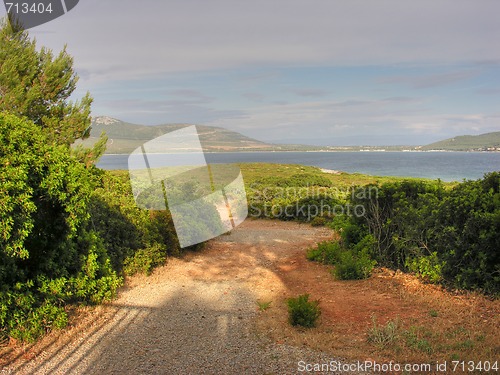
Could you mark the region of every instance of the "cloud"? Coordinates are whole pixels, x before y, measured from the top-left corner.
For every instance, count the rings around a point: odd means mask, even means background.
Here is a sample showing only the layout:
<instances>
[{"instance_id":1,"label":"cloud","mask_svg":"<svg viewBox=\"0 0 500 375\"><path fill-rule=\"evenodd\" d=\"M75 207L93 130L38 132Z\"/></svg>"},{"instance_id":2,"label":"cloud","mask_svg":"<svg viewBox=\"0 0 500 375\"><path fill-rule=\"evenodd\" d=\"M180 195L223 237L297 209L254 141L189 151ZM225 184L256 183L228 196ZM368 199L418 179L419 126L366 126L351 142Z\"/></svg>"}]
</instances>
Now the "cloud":
<instances>
[{"instance_id":1,"label":"cloud","mask_svg":"<svg viewBox=\"0 0 500 375\"><path fill-rule=\"evenodd\" d=\"M241 95L244 97L246 97L245 98L255 102L261 102L264 100L265 96L265 95L258 93L252 92L248 92Z\"/></svg>"},{"instance_id":2,"label":"cloud","mask_svg":"<svg viewBox=\"0 0 500 375\"><path fill-rule=\"evenodd\" d=\"M208 121L214 121L218 119L236 116L240 116L243 112L236 110L220 110L202 105L196 104L189 100L156 100L134 99L118 99L103 101L95 112L112 116L132 122L142 124L150 124L155 125L159 123L157 119L161 118L163 123L202 123Z\"/></svg>"},{"instance_id":3,"label":"cloud","mask_svg":"<svg viewBox=\"0 0 500 375\"><path fill-rule=\"evenodd\" d=\"M406 139L409 144L428 143L429 137L446 137L473 132L482 133L500 129L500 116L480 113L474 114L450 114L428 113L420 106L422 102L409 100L402 105L397 98L392 101L386 100L358 101L357 106L347 105L343 102L330 101L303 102L280 106L270 105L246 110L236 116L218 119L207 124L232 129L261 140L294 140L301 139L307 143L309 139L324 144L334 144L339 139L362 139L367 140L376 135L379 143L390 144L396 139Z\"/></svg>"},{"instance_id":4,"label":"cloud","mask_svg":"<svg viewBox=\"0 0 500 375\"><path fill-rule=\"evenodd\" d=\"M413 76L401 76L401 75L389 77L384 77L377 80L381 83L390 84L404 84L416 89L426 89L449 85L462 81L470 79L479 75L482 72L478 69L476 70L464 70L444 73Z\"/></svg>"},{"instance_id":5,"label":"cloud","mask_svg":"<svg viewBox=\"0 0 500 375\"><path fill-rule=\"evenodd\" d=\"M87 0L66 15L29 31L39 43L57 51L67 44L81 78L77 94L89 90L95 97L94 112L140 123L176 122L207 123L239 131L257 138L276 139L284 137L330 139L337 136L378 136L388 139L401 135L448 134L472 129L485 130L499 129L499 121L490 113L496 110L495 98L500 56L500 49L495 47L500 37L500 2L486 0L479 4L466 0L403 2L399 0L380 0L376 2L313 0L277 0L269 1L199 0L166 2L146 0L140 2L129 0L113 1Z\"/></svg>"},{"instance_id":6,"label":"cloud","mask_svg":"<svg viewBox=\"0 0 500 375\"><path fill-rule=\"evenodd\" d=\"M322 89L306 88L296 88L287 90L299 96L304 97L323 97L327 95L328 93L327 91Z\"/></svg>"},{"instance_id":7,"label":"cloud","mask_svg":"<svg viewBox=\"0 0 500 375\"><path fill-rule=\"evenodd\" d=\"M177 89L175 90L170 91L170 95L185 97L191 99L200 100L204 102L208 102L212 101L213 98L212 98L201 93L200 91L191 89Z\"/></svg>"},{"instance_id":8,"label":"cloud","mask_svg":"<svg viewBox=\"0 0 500 375\"><path fill-rule=\"evenodd\" d=\"M483 88L478 90L477 89L477 93L481 95L491 95L495 96L496 95L500 95L500 88Z\"/></svg>"},{"instance_id":9,"label":"cloud","mask_svg":"<svg viewBox=\"0 0 500 375\"><path fill-rule=\"evenodd\" d=\"M409 3L396 0L383 0L375 2L334 2L330 0L315 0L313 5L307 0L242 1L226 0L177 2L141 1L123 0L119 2L95 0L87 0L65 16L31 30L41 43L60 50L66 42L79 68L93 73L93 80L105 80L180 72L218 70L254 66L327 66L448 63L479 61L500 61L500 49L494 47L500 37L500 24L497 16L500 12L500 3L496 1L483 1L480 7L474 2L464 0L422 1Z\"/></svg>"}]
</instances>

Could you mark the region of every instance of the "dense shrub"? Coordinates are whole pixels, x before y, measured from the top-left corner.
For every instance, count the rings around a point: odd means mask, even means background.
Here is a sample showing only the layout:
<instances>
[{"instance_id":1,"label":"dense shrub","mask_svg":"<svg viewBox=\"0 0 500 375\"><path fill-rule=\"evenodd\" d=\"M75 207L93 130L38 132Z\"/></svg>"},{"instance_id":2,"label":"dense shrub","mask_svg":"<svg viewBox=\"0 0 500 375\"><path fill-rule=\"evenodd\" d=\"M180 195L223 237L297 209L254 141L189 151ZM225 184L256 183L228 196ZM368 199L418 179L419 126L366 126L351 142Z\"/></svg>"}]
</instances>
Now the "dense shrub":
<instances>
[{"instance_id":1,"label":"dense shrub","mask_svg":"<svg viewBox=\"0 0 500 375\"><path fill-rule=\"evenodd\" d=\"M115 270L121 272L125 263L130 264L136 262L129 258L136 258L136 252L141 253L138 257L143 259L146 254L152 254L151 264L158 264L165 260L168 255L177 256L181 253L170 214L167 210L159 211L149 211L138 208L133 197L127 172L112 172L99 171L100 176L98 186L93 193L90 208L93 227L103 240ZM163 260L158 260L158 248L161 244ZM131 274L133 269L140 271L141 267L129 267L126 274Z\"/></svg>"},{"instance_id":2,"label":"dense shrub","mask_svg":"<svg viewBox=\"0 0 500 375\"><path fill-rule=\"evenodd\" d=\"M113 296L121 281L113 269L103 243L90 225L88 208L96 179L92 170L87 169L72 156L68 147L51 144L42 130L31 122L6 114L0 114L0 230L2 234L0 238L0 327L7 330L9 335L24 340L32 340L51 327L60 327L67 320L63 304L73 301L98 303Z\"/></svg>"},{"instance_id":3,"label":"dense shrub","mask_svg":"<svg viewBox=\"0 0 500 375\"><path fill-rule=\"evenodd\" d=\"M291 298L287 300L288 309L289 315L289 321L291 325L296 326L303 326L301 327L311 328L316 326L317 321L321 314L321 311L319 305L319 301L309 301L309 294L299 295L297 298Z\"/></svg>"},{"instance_id":4,"label":"dense shrub","mask_svg":"<svg viewBox=\"0 0 500 375\"><path fill-rule=\"evenodd\" d=\"M500 242L500 172L494 172L477 181L466 181L446 190L440 182L406 181L384 184L377 187L377 194L368 195L363 193L368 187L359 187L352 196L351 204L364 206L365 215L361 217L352 217L336 226L342 227L341 231L344 241L354 248L363 241L360 234L369 233L374 239L371 246L366 244L362 247L371 247L371 253L379 263L386 266L411 271L431 282L450 282L459 287L469 289L477 289L494 294L500 293L500 254L497 247Z\"/></svg>"},{"instance_id":5,"label":"dense shrub","mask_svg":"<svg viewBox=\"0 0 500 375\"><path fill-rule=\"evenodd\" d=\"M145 249L140 249L131 256L125 259L124 266L124 270L125 274L130 275L137 273L143 273L149 275L155 267L165 263L166 257L166 251L165 247L157 243Z\"/></svg>"},{"instance_id":6,"label":"dense shrub","mask_svg":"<svg viewBox=\"0 0 500 375\"><path fill-rule=\"evenodd\" d=\"M324 225L342 209L347 193L332 184L331 180L319 173L304 172L294 174L288 177L271 176L257 179L247 187L247 196L249 204L249 215L253 217L270 218L282 220L296 220L312 222L316 225Z\"/></svg>"},{"instance_id":7,"label":"dense shrub","mask_svg":"<svg viewBox=\"0 0 500 375\"><path fill-rule=\"evenodd\" d=\"M315 247L308 250L307 255L307 259L320 262L326 264L335 264L340 261L341 255L343 250L339 242L325 241L320 243Z\"/></svg>"},{"instance_id":8,"label":"dense shrub","mask_svg":"<svg viewBox=\"0 0 500 375\"><path fill-rule=\"evenodd\" d=\"M372 249L374 242L372 235L366 235L362 240L350 247L346 246L345 241L327 241L319 243L316 247L309 249L307 253L307 259L335 266L331 273L338 279L343 280L352 280L368 278L377 262L371 258L369 254ZM344 236L345 232L341 234Z\"/></svg>"},{"instance_id":9,"label":"dense shrub","mask_svg":"<svg viewBox=\"0 0 500 375\"><path fill-rule=\"evenodd\" d=\"M481 289L493 293L500 293L500 253L499 249L500 239L500 172L494 172L486 175L482 180L464 182L455 187L442 203L436 216L438 227L432 238L432 250L437 251L440 259L446 262L443 268L443 275L460 287L464 288Z\"/></svg>"},{"instance_id":10,"label":"dense shrub","mask_svg":"<svg viewBox=\"0 0 500 375\"><path fill-rule=\"evenodd\" d=\"M115 175L97 169L92 165L105 150L106 137L102 136L91 150L83 147L69 148L75 140L88 138L90 131L90 107L92 100L88 93L81 101L73 102L67 100L76 88L77 76L73 70L73 60L64 50L56 56L46 48L37 49L36 44L18 24L4 19L0 28L0 112L0 123L0 343L10 336L21 340L32 341L50 329L63 327L68 321L66 305L73 303L100 303L113 297L122 280L125 264L127 273L140 272L149 273L153 267L165 261L167 255L178 255L180 251L168 210L154 213L138 209L133 198L127 173Z\"/></svg>"},{"instance_id":11,"label":"dense shrub","mask_svg":"<svg viewBox=\"0 0 500 375\"><path fill-rule=\"evenodd\" d=\"M0 332L18 339L32 341L48 330L64 326L67 321L65 305L72 303L96 304L111 299L122 282L121 275L139 272L150 273L154 267L164 263L168 255L180 255L180 249L169 212L140 210L134 202L127 172L109 173L92 167L88 168L73 156L68 147L50 144L41 129L30 122L5 114L0 114L0 261Z\"/></svg>"},{"instance_id":12,"label":"dense shrub","mask_svg":"<svg viewBox=\"0 0 500 375\"><path fill-rule=\"evenodd\" d=\"M346 250L341 253L340 260L336 263L332 273L338 280L354 280L365 279L369 277L377 261L372 260L366 252L362 252L358 254L351 250Z\"/></svg>"},{"instance_id":13,"label":"dense shrub","mask_svg":"<svg viewBox=\"0 0 500 375\"><path fill-rule=\"evenodd\" d=\"M436 283L442 280L443 276L443 272L442 271L443 267L446 263L440 260L436 251L427 256L424 256L408 258L406 265L409 271L414 272L415 274L423 279L433 283Z\"/></svg>"}]
</instances>

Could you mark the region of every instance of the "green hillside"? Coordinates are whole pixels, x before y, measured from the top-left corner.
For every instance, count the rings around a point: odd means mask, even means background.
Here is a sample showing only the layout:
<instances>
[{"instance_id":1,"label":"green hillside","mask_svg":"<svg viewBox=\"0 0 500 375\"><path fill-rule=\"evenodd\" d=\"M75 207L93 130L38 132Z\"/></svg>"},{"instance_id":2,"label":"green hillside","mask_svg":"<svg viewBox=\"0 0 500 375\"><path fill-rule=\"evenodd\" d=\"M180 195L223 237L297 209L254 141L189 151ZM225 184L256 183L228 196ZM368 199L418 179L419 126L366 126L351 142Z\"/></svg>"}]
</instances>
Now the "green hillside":
<instances>
[{"instance_id":1,"label":"green hillside","mask_svg":"<svg viewBox=\"0 0 500 375\"><path fill-rule=\"evenodd\" d=\"M129 153L146 142L164 134L186 127L191 124L166 124L154 126L149 126L133 124L108 117L97 117L93 119L91 134L90 138L84 142L85 146L95 143L102 131L106 132L109 139L107 147L106 153L110 154L117 153ZM265 143L245 136L239 133L222 128L200 125L196 125L200 140L205 151L239 151L262 150L272 150L277 148L278 146Z\"/></svg>"},{"instance_id":2,"label":"green hillside","mask_svg":"<svg viewBox=\"0 0 500 375\"><path fill-rule=\"evenodd\" d=\"M500 151L500 132L492 132L473 136L469 135L459 136L430 144L422 147L422 150L440 150L463 151Z\"/></svg>"}]
</instances>

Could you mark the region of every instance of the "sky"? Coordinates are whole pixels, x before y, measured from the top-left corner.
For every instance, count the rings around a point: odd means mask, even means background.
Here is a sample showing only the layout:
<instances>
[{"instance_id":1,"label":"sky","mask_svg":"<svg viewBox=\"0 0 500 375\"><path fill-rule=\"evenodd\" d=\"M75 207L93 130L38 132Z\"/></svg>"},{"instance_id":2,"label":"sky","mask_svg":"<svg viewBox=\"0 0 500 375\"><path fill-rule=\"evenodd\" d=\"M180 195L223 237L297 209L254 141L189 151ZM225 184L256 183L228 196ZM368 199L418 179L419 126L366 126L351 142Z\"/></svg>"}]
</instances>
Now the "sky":
<instances>
[{"instance_id":1,"label":"sky","mask_svg":"<svg viewBox=\"0 0 500 375\"><path fill-rule=\"evenodd\" d=\"M39 44L59 52L66 43L80 78L74 98L82 97L87 90L94 97L93 116L103 115L138 124L188 123L220 126L263 141L325 145L420 145L462 134L478 134L500 130L500 0L428 0L412 1L390 0L255 0L251 1L229 0L119 0L81 0L79 4L64 16L29 30Z\"/></svg>"}]
</instances>

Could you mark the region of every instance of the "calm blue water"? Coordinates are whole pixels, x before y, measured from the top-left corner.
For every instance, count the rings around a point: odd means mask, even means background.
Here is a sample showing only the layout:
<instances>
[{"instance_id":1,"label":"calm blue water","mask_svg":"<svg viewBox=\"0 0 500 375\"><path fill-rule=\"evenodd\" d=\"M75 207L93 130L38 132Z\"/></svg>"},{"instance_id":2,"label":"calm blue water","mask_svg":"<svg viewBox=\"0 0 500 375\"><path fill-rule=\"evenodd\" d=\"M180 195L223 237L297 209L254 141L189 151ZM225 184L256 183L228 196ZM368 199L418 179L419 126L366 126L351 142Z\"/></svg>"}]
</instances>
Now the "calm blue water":
<instances>
[{"instance_id":1,"label":"calm blue water","mask_svg":"<svg viewBox=\"0 0 500 375\"><path fill-rule=\"evenodd\" d=\"M299 164L349 172L383 176L421 177L435 179L439 178L445 181L460 181L464 179L477 179L482 177L485 173L493 171L500 171L500 153L462 152L249 152L247 153L206 153L205 157L208 163L225 163L262 162L292 164ZM104 169L127 169L128 155L104 155L98 165Z\"/></svg>"}]
</instances>

